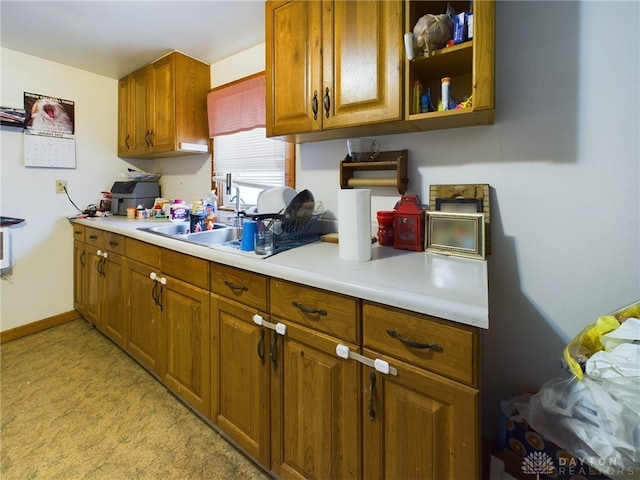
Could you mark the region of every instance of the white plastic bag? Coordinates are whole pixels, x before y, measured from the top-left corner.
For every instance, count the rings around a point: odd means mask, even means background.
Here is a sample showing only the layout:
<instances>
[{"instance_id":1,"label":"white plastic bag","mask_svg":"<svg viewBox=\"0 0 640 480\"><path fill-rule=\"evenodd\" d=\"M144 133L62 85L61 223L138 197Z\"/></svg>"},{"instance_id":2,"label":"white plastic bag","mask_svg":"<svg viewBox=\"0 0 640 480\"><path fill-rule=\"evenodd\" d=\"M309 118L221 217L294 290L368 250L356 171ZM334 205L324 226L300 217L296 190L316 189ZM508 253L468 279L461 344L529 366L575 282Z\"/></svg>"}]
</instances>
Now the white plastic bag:
<instances>
[{"instance_id":1,"label":"white plastic bag","mask_svg":"<svg viewBox=\"0 0 640 480\"><path fill-rule=\"evenodd\" d=\"M596 379L587 376L581 381L573 376L554 378L543 385L540 390L526 401L514 405L532 428L585 463L613 479L626 480L640 476L640 377Z\"/></svg>"}]
</instances>

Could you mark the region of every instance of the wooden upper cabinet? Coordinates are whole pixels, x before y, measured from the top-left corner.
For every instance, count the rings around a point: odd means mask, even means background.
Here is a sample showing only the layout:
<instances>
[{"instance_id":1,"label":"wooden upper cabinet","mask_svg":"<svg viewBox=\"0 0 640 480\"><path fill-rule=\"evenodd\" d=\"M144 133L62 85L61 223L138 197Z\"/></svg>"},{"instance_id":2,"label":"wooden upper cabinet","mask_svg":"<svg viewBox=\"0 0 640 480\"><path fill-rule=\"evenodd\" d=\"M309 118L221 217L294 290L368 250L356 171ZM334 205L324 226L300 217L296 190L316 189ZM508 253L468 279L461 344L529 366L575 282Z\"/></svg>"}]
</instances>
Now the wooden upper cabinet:
<instances>
[{"instance_id":1,"label":"wooden upper cabinet","mask_svg":"<svg viewBox=\"0 0 640 480\"><path fill-rule=\"evenodd\" d=\"M494 118L495 50L495 0L453 0L449 1L415 0L346 1L342 0L267 0L266 5L266 25L267 135L298 143L351 137L392 134L491 124ZM473 38L462 43L436 50L428 56L419 51L411 61L406 56L403 37L405 32L412 32L419 19L427 14L445 14L449 2L457 13L473 13ZM441 81L445 76L451 78L450 93L457 103L466 107L442 111L422 111L414 100L415 82L420 82L423 92L430 91L432 104L437 107L441 94Z\"/></svg>"},{"instance_id":2,"label":"wooden upper cabinet","mask_svg":"<svg viewBox=\"0 0 640 480\"><path fill-rule=\"evenodd\" d=\"M149 65L134 72L119 81L118 156L123 157L147 158L176 156L208 152L209 148L206 96L210 88L210 66L178 52L172 52Z\"/></svg>"},{"instance_id":3,"label":"wooden upper cabinet","mask_svg":"<svg viewBox=\"0 0 640 480\"><path fill-rule=\"evenodd\" d=\"M267 114L267 136L274 136L292 133L301 133L322 130L322 117L320 112L322 99L321 41L322 15L322 3L318 1L290 1L286 2L266 2L266 74L267 96L266 100Z\"/></svg>"},{"instance_id":4,"label":"wooden upper cabinet","mask_svg":"<svg viewBox=\"0 0 640 480\"><path fill-rule=\"evenodd\" d=\"M398 120L403 117L401 92L403 55L398 42L402 37L402 3L398 1L323 1L323 128L327 129ZM325 104L325 97L328 93L330 102Z\"/></svg>"},{"instance_id":5,"label":"wooden upper cabinet","mask_svg":"<svg viewBox=\"0 0 640 480\"><path fill-rule=\"evenodd\" d=\"M402 33L402 1L311 1L293 0L289 1L267 1L266 9L267 136L288 136L297 141L296 135L402 119L402 77L403 66L401 45Z\"/></svg>"}]
</instances>

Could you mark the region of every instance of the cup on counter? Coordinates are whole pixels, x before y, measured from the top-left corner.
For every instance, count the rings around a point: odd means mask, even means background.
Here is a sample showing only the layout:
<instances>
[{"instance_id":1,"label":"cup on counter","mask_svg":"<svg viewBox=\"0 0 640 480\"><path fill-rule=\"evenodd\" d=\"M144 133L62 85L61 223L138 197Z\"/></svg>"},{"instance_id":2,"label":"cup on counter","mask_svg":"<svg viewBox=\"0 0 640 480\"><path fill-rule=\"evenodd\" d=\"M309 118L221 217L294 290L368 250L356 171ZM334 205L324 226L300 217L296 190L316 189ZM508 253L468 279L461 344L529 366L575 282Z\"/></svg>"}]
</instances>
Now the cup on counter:
<instances>
[{"instance_id":1,"label":"cup on counter","mask_svg":"<svg viewBox=\"0 0 640 480\"><path fill-rule=\"evenodd\" d=\"M272 231L266 230L255 234L255 248L254 250L257 255L272 255L274 248L274 237Z\"/></svg>"},{"instance_id":2,"label":"cup on counter","mask_svg":"<svg viewBox=\"0 0 640 480\"><path fill-rule=\"evenodd\" d=\"M242 235L241 244L241 250L246 251L254 251L254 236L257 231L257 222L253 220L245 220L243 223Z\"/></svg>"}]
</instances>

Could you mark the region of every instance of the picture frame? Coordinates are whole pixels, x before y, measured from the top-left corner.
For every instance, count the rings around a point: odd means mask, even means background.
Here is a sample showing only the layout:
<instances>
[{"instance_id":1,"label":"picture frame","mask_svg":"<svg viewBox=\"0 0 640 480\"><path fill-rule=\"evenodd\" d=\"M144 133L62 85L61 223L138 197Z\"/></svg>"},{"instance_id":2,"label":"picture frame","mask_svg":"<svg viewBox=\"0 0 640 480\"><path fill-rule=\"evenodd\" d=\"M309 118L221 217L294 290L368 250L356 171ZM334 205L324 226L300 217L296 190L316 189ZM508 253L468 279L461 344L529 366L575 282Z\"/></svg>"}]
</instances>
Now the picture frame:
<instances>
[{"instance_id":1,"label":"picture frame","mask_svg":"<svg viewBox=\"0 0 640 480\"><path fill-rule=\"evenodd\" d=\"M485 221L483 213L460 213L436 211L426 211L426 220L425 250L429 252L479 259L485 259Z\"/></svg>"},{"instance_id":2,"label":"picture frame","mask_svg":"<svg viewBox=\"0 0 640 480\"><path fill-rule=\"evenodd\" d=\"M460 213L482 213L483 211L482 198L435 198L435 210L438 211Z\"/></svg>"},{"instance_id":3,"label":"picture frame","mask_svg":"<svg viewBox=\"0 0 640 480\"><path fill-rule=\"evenodd\" d=\"M485 230L485 237L484 241L485 255L491 254L491 221L490 192L491 188L489 184L432 184L429 189L429 202L430 210L439 210L436 206L438 202L437 199L458 200L474 199L482 201L482 213L484 214ZM452 203L445 203L447 208L452 208Z\"/></svg>"}]
</instances>

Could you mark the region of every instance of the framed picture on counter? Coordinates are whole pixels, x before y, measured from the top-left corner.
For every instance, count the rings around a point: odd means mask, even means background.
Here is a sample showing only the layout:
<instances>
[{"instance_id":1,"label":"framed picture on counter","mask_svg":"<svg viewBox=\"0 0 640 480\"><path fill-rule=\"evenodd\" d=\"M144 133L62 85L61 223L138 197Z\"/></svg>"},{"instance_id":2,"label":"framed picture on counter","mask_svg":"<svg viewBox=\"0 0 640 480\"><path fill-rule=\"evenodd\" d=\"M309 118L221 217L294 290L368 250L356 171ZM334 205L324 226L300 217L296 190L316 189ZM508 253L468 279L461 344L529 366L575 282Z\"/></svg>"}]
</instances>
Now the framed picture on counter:
<instances>
[{"instance_id":1,"label":"framed picture on counter","mask_svg":"<svg viewBox=\"0 0 640 480\"><path fill-rule=\"evenodd\" d=\"M435 198L435 210L437 211L461 213L479 213L483 212L482 198Z\"/></svg>"},{"instance_id":2,"label":"framed picture on counter","mask_svg":"<svg viewBox=\"0 0 640 480\"><path fill-rule=\"evenodd\" d=\"M485 259L485 246L484 213L460 213L436 211L426 211L426 220L425 250L437 253L481 259Z\"/></svg>"}]
</instances>

